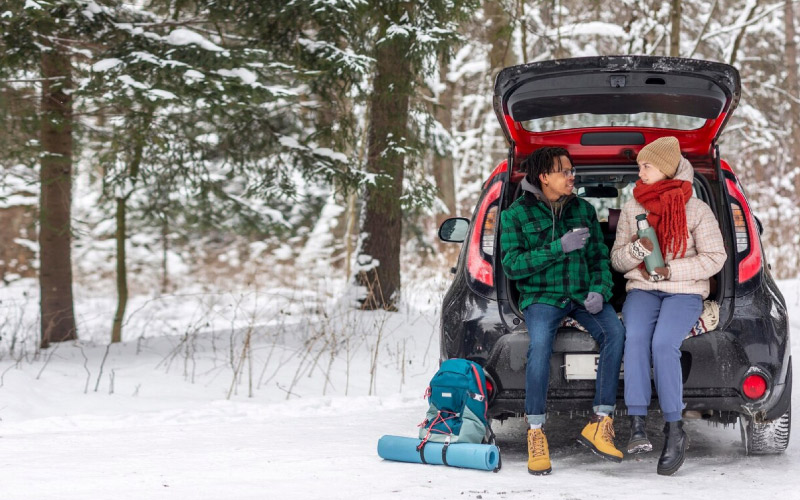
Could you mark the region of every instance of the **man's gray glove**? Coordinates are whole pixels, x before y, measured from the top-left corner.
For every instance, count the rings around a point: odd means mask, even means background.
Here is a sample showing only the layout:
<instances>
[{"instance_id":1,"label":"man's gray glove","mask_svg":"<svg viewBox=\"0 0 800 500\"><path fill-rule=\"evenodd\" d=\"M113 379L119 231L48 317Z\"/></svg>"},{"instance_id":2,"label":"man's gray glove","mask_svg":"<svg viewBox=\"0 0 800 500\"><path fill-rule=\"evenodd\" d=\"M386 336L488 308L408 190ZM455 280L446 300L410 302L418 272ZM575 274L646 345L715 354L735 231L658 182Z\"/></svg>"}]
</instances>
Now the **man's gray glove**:
<instances>
[{"instance_id":1,"label":"man's gray glove","mask_svg":"<svg viewBox=\"0 0 800 500\"><path fill-rule=\"evenodd\" d=\"M600 293L594 292L589 292L585 301L584 302L584 306L589 313L593 314L597 314L602 310L603 306L603 297Z\"/></svg>"},{"instance_id":2,"label":"man's gray glove","mask_svg":"<svg viewBox=\"0 0 800 500\"><path fill-rule=\"evenodd\" d=\"M561 237L561 243L564 254L580 249L584 247L589 236L589 228L583 227L568 232Z\"/></svg>"}]
</instances>

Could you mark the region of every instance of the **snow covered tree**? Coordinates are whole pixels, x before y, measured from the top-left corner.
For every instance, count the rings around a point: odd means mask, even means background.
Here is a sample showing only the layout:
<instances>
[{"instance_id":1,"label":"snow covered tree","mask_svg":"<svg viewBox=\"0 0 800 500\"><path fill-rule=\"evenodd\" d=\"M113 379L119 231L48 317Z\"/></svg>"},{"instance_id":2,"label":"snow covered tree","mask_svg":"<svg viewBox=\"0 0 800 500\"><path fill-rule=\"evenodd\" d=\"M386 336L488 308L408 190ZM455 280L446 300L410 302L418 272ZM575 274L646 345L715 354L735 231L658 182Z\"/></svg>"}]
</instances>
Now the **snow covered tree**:
<instances>
[{"instance_id":1,"label":"snow covered tree","mask_svg":"<svg viewBox=\"0 0 800 500\"><path fill-rule=\"evenodd\" d=\"M374 180L367 188L362 228L362 238L358 258L358 280L366 289L363 305L368 308L392 308L400 295L400 248L403 220L403 183L407 156L420 150L418 144L410 134L410 100L421 82L418 75L432 73L438 66L437 54L445 53L456 39L457 22L478 7L475 1L437 1L422 3L394 0L380 2L366 2L365 12L376 24L374 43L375 70L369 103L370 107L367 152L367 171L375 175Z\"/></svg>"},{"instance_id":2,"label":"snow covered tree","mask_svg":"<svg viewBox=\"0 0 800 500\"><path fill-rule=\"evenodd\" d=\"M29 150L39 157L40 206L38 211L39 223L39 274L41 297L41 345L46 348L50 342L59 342L76 338L72 290L71 231L71 192L73 153L73 129L74 59L83 55L76 43L84 39L85 34L97 28L92 17L89 2L69 0L46 2L9 0L0 16L0 78L40 84L39 125L39 141L29 143Z\"/></svg>"},{"instance_id":3,"label":"snow covered tree","mask_svg":"<svg viewBox=\"0 0 800 500\"><path fill-rule=\"evenodd\" d=\"M248 2L182 4L183 9L153 1L153 12L141 10L117 15L114 25L118 29L107 37L104 50L97 52L91 83L86 86L96 104L110 117L104 126L96 128L104 165L107 199L115 201L117 226L118 307L111 340L118 341L125 308L125 216L131 208L143 216L136 219L202 230L265 233L293 230L288 214L318 209L315 203L297 203L299 181L352 184L360 175L347 164L348 157L326 146L340 146L348 131L347 116L339 113L334 106L304 102L336 95L336 88L348 83L347 73L359 76L365 57L347 56L348 61L330 62L341 55L314 46L313 54L294 54L285 37L301 39L305 17L294 11L291 16L272 3L273 12ZM328 55L314 58L320 49ZM345 131L335 135L333 128ZM329 127L318 127L326 120ZM274 16L282 19L276 26Z\"/></svg>"},{"instance_id":4,"label":"snow covered tree","mask_svg":"<svg viewBox=\"0 0 800 500\"><path fill-rule=\"evenodd\" d=\"M316 105L302 102L320 88L335 93L324 81L340 67L325 68L323 62L300 69L291 63L284 39L249 37L235 17L213 18L222 11L203 9L199 3L152 1L153 11L115 1L68 0L53 2L11 2L0 17L3 79L42 85L40 112L41 141L27 144L28 156L38 156L39 145L44 151L41 162L40 279L42 283L42 345L76 336L71 294L70 209L73 134L78 132L95 152L110 212L115 214L119 303L112 338L119 341L126 294L125 248L127 214L132 204L142 220L166 224L169 217L188 227L229 231L254 230L262 234L290 226L285 215L292 213L298 178L349 183L356 178L344 155L315 143L321 136L305 117ZM356 72L368 59L354 55ZM77 102L82 108L77 121L72 108ZM269 12L263 12L262 22L272 22Z\"/></svg>"}]
</instances>

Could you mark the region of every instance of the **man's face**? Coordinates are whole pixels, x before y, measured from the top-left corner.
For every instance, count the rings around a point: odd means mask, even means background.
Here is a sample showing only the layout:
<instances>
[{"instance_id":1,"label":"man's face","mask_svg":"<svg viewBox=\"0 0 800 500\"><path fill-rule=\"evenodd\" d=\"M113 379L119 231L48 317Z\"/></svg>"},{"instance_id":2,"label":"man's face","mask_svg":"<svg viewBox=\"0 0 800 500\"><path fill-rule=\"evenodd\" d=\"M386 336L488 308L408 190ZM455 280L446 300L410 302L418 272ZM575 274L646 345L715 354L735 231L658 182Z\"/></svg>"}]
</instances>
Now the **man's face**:
<instances>
[{"instance_id":1,"label":"man's face","mask_svg":"<svg viewBox=\"0 0 800 500\"><path fill-rule=\"evenodd\" d=\"M666 175L653 165L649 163L639 163L639 176L643 183L647 185L650 185L662 180L666 179Z\"/></svg>"},{"instance_id":2,"label":"man's face","mask_svg":"<svg viewBox=\"0 0 800 500\"><path fill-rule=\"evenodd\" d=\"M567 156L561 156L554 159L551 173L541 175L540 178L544 194L550 199L555 200L562 196L571 194L574 190L575 176L575 170Z\"/></svg>"}]
</instances>

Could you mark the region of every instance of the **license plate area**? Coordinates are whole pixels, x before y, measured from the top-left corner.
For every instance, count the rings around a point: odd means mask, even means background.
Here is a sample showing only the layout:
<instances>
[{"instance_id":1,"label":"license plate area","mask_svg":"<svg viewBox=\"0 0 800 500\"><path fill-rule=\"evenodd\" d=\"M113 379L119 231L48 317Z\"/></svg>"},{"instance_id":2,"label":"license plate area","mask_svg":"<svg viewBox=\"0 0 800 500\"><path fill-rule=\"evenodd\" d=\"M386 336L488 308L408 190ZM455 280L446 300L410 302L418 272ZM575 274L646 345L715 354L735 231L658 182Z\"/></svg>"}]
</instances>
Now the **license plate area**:
<instances>
[{"instance_id":1,"label":"license plate area","mask_svg":"<svg viewBox=\"0 0 800 500\"><path fill-rule=\"evenodd\" d=\"M566 380L592 380L596 379L597 373L597 367L599 359L599 354L565 354L564 359L565 363L564 367Z\"/></svg>"},{"instance_id":2,"label":"license plate area","mask_svg":"<svg viewBox=\"0 0 800 500\"><path fill-rule=\"evenodd\" d=\"M595 380L597 376L597 368L599 360L599 354L565 354L564 357L565 380ZM620 368L620 379L623 375L623 367Z\"/></svg>"}]
</instances>

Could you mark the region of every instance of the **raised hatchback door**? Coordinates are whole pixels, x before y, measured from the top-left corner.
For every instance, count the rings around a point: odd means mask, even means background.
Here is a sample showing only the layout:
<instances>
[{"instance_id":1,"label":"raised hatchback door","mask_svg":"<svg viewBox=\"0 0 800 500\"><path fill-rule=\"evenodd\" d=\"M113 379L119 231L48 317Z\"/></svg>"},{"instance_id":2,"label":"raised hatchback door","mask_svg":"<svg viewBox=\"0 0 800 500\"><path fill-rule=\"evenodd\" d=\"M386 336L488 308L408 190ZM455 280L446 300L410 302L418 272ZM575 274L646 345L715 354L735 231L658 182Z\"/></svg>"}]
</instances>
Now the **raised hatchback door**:
<instances>
[{"instance_id":1,"label":"raised hatchback door","mask_svg":"<svg viewBox=\"0 0 800 500\"><path fill-rule=\"evenodd\" d=\"M508 140L516 146L518 154L525 155L541 146L552 145L567 147L575 160L590 159L594 162L630 161L632 155L645 144L661 136L674 135L680 140L682 150L689 158L711 157L712 146L738 103L741 87L738 71L731 65L701 60L644 56L605 56L539 62L506 68L497 75L495 86L495 111Z\"/></svg>"}]
</instances>

